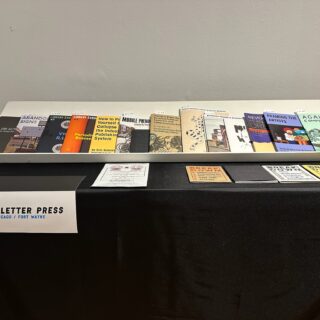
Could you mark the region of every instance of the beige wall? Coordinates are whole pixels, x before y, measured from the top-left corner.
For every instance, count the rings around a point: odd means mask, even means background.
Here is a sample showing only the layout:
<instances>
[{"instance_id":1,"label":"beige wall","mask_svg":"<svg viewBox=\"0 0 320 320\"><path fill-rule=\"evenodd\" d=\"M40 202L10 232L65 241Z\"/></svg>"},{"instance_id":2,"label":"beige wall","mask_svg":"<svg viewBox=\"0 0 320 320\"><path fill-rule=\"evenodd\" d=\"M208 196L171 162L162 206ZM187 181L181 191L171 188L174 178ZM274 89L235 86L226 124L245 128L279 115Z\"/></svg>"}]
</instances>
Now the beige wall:
<instances>
[{"instance_id":1,"label":"beige wall","mask_svg":"<svg viewBox=\"0 0 320 320\"><path fill-rule=\"evenodd\" d=\"M320 0L0 0L0 107L8 100L206 100L229 99L320 99Z\"/></svg>"}]
</instances>

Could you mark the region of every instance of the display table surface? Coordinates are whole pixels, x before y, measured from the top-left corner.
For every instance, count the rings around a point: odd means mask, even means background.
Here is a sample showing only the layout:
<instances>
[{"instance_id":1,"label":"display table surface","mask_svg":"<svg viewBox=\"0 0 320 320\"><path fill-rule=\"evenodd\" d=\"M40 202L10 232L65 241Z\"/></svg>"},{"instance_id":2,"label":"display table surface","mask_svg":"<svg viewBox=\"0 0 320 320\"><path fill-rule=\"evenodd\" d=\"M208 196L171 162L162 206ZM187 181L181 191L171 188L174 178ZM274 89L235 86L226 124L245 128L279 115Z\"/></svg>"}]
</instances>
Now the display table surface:
<instances>
[{"instance_id":1,"label":"display table surface","mask_svg":"<svg viewBox=\"0 0 320 320\"><path fill-rule=\"evenodd\" d=\"M27 176L42 175L85 175L86 179L80 185L77 192L77 203L79 235L36 234L0 234L1 251L0 276L0 318L7 320L125 319L154 320L174 319L243 320L272 320L315 319L320 305L316 302L320 297L320 184L314 183L277 185L239 184L189 184L185 170L185 164L151 163L148 188L134 189L89 189L103 164L30 164L0 165L0 176L17 175Z\"/></svg>"}]
</instances>

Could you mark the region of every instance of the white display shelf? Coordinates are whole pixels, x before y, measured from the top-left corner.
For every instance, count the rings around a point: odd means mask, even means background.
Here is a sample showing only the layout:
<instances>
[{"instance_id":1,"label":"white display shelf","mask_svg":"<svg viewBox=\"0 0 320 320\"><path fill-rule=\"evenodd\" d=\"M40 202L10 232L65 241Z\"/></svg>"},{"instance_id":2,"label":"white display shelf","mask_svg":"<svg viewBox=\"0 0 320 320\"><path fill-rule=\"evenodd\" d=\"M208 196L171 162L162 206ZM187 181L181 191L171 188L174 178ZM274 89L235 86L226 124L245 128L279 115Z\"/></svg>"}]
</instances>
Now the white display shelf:
<instances>
[{"instance_id":1,"label":"white display shelf","mask_svg":"<svg viewBox=\"0 0 320 320\"><path fill-rule=\"evenodd\" d=\"M177 115L181 107L190 107L208 109L217 109L229 111L231 116L243 116L243 112L260 113L267 111L272 111L282 113L293 113L297 111L320 112L320 100L242 100L240 101L185 101L163 102L59 102L31 101L9 102L2 111L2 116L20 116L23 114L34 114L45 115L60 114L65 115L78 114L101 115L120 115L124 113L135 113L139 115L149 116L151 113L160 112L168 114ZM234 162L309 162L320 161L320 152L287 152L265 153L227 153L164 153L160 154L144 153L116 154L84 154L80 153L70 154L44 154L38 153L10 154L0 153L0 163L91 163L118 162Z\"/></svg>"},{"instance_id":2,"label":"white display shelf","mask_svg":"<svg viewBox=\"0 0 320 320\"><path fill-rule=\"evenodd\" d=\"M0 163L101 163L124 162L208 162L213 162L217 163L222 162L300 162L308 162L320 161L320 153L312 152L288 153L278 152L280 153L179 153L161 154L141 153L119 154L81 154L77 153L69 154L46 154L34 153L18 154L0 154Z\"/></svg>"}]
</instances>

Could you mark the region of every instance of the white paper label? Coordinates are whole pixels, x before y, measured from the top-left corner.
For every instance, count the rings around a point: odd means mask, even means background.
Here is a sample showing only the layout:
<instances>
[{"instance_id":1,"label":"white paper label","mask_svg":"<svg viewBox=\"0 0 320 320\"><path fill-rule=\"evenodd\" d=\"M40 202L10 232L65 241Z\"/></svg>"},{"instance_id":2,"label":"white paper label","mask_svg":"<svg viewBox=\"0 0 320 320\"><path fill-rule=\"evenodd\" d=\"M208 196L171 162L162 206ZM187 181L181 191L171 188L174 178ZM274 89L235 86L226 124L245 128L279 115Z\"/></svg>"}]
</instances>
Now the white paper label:
<instances>
[{"instance_id":1,"label":"white paper label","mask_svg":"<svg viewBox=\"0 0 320 320\"><path fill-rule=\"evenodd\" d=\"M17 191L13 192L0 192L0 232L29 233L77 233L76 204L76 195L75 191Z\"/></svg>"},{"instance_id":2,"label":"white paper label","mask_svg":"<svg viewBox=\"0 0 320 320\"><path fill-rule=\"evenodd\" d=\"M276 178L279 182L283 183L284 182L320 182L320 180L304 169L298 165L266 165L262 167L265 169Z\"/></svg>"},{"instance_id":3,"label":"white paper label","mask_svg":"<svg viewBox=\"0 0 320 320\"><path fill-rule=\"evenodd\" d=\"M149 169L149 163L128 163L126 164L116 163L114 164L106 164L97 178L92 187L146 187L147 185Z\"/></svg>"},{"instance_id":4,"label":"white paper label","mask_svg":"<svg viewBox=\"0 0 320 320\"><path fill-rule=\"evenodd\" d=\"M123 114L121 117L120 124L125 125L129 127L133 127L137 130L149 130L150 124L150 118L148 117L144 117L138 116L134 114Z\"/></svg>"}]
</instances>

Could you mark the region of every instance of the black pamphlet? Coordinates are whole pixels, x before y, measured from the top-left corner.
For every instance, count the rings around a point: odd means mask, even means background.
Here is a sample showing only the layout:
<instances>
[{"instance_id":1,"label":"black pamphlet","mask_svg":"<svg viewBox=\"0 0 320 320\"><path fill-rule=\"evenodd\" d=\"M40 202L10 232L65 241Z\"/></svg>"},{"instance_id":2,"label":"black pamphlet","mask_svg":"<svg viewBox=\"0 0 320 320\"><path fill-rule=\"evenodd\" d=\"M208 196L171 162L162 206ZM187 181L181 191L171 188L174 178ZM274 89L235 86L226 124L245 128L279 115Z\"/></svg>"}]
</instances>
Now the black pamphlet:
<instances>
[{"instance_id":1,"label":"black pamphlet","mask_svg":"<svg viewBox=\"0 0 320 320\"><path fill-rule=\"evenodd\" d=\"M42 153L59 153L62 145L64 141L67 130L70 122L71 116L57 115L51 115L47 122L44 130L37 147L37 152Z\"/></svg>"},{"instance_id":2,"label":"black pamphlet","mask_svg":"<svg viewBox=\"0 0 320 320\"><path fill-rule=\"evenodd\" d=\"M16 127L20 119L20 117L11 117L3 116L5 117L0 117L0 152L3 152L7 145L9 141L17 131Z\"/></svg>"},{"instance_id":3,"label":"black pamphlet","mask_svg":"<svg viewBox=\"0 0 320 320\"><path fill-rule=\"evenodd\" d=\"M133 130L132 135L130 148L130 152L133 153L141 153L148 152L149 150L149 142L150 130L146 130L145 129L141 130Z\"/></svg>"},{"instance_id":4,"label":"black pamphlet","mask_svg":"<svg viewBox=\"0 0 320 320\"><path fill-rule=\"evenodd\" d=\"M270 174L263 168L259 165L225 165L224 168L235 183L278 183L278 181Z\"/></svg>"}]
</instances>

